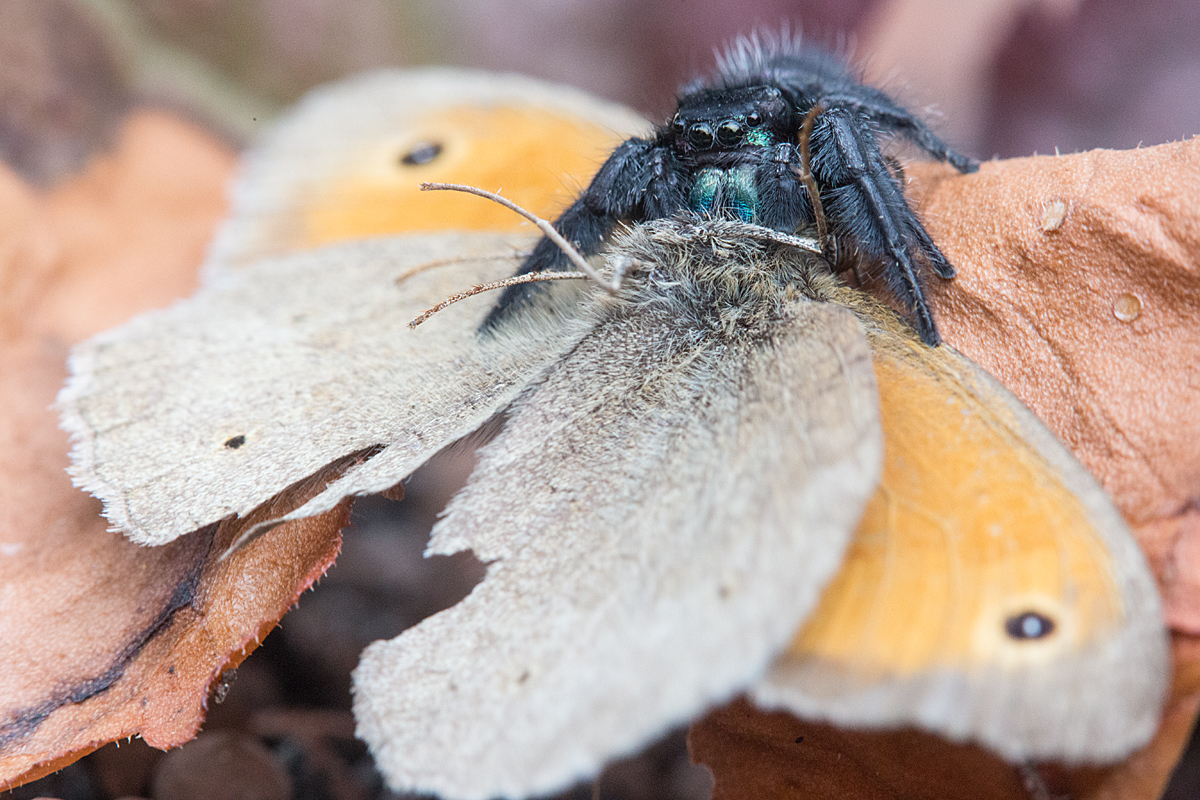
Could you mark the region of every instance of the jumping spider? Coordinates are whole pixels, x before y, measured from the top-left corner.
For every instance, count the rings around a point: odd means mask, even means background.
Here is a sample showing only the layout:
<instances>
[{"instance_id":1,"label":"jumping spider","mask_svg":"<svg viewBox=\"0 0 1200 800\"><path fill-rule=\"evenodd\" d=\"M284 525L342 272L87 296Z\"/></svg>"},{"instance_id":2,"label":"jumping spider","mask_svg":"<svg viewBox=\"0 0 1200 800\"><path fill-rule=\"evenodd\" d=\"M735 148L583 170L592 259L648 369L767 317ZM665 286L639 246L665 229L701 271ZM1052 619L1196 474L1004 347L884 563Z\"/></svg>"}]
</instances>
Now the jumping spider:
<instances>
[{"instance_id":1,"label":"jumping spider","mask_svg":"<svg viewBox=\"0 0 1200 800\"><path fill-rule=\"evenodd\" d=\"M633 137L615 149L584 192L559 217L554 226L586 255L595 253L618 222L644 222L689 210L703 214L727 214L788 233L816 225L828 253L835 241L869 262L881 265L888 287L908 309L921 340L932 346L941 342L921 285L921 261L943 278L953 278L954 271L905 200L901 180L879 148L881 134L897 134L965 173L977 169L977 162L951 151L926 125L879 90L858 82L845 62L785 35L742 38L720 57L716 76L685 87L679 95L676 115L647 138ZM568 268L565 255L551 241L542 238L517 274ZM487 331L525 302L539 284L524 283L508 287L482 326Z\"/></svg>"}]
</instances>

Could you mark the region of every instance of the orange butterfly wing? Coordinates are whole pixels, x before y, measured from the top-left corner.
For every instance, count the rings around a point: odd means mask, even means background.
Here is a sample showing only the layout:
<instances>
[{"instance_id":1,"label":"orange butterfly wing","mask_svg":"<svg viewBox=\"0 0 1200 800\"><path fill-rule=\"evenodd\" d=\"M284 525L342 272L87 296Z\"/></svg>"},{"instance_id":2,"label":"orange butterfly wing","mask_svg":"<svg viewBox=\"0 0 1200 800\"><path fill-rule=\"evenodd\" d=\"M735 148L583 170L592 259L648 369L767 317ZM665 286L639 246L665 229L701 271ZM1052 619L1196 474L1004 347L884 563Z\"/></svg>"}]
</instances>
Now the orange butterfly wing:
<instances>
[{"instance_id":1,"label":"orange butterfly wing","mask_svg":"<svg viewBox=\"0 0 1200 800\"><path fill-rule=\"evenodd\" d=\"M231 218L217 238L210 270L241 265L263 256L306 250L328 244L399 233L450 230L534 231L523 219L497 204L455 192L422 192L421 182L458 182L496 191L534 212L553 219L582 187L575 181L594 172L616 145L648 124L633 112L572 90L512 75L500 76L443 68L411 72L382 71L353 78L315 92L282 120L250 157L234 188Z\"/></svg>"},{"instance_id":2,"label":"orange butterfly wing","mask_svg":"<svg viewBox=\"0 0 1200 800\"><path fill-rule=\"evenodd\" d=\"M1156 589L1145 560L1118 513L1095 482L1028 410L982 370L951 349L928 350L888 331L872 335L885 441L885 462L880 486L868 504L839 574L826 589L820 604L774 668L762 697L771 703L843 723L873 725L915 723L954 737L978 739L1011 759L1112 760L1145 743L1156 729L1166 686L1167 648Z\"/></svg>"}]
</instances>

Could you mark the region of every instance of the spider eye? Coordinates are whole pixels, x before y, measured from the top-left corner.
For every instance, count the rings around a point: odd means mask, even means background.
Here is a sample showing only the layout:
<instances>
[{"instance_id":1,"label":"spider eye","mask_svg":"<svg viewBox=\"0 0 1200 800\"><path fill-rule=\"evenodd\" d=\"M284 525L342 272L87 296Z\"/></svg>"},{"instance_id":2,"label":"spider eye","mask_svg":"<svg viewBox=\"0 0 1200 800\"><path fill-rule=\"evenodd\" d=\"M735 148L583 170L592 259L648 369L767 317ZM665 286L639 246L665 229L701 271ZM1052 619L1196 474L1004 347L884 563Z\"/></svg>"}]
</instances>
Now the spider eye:
<instances>
[{"instance_id":1,"label":"spider eye","mask_svg":"<svg viewBox=\"0 0 1200 800\"><path fill-rule=\"evenodd\" d=\"M726 120L717 128L717 141L723 146L730 147L735 146L741 143L743 135L743 128L737 121L731 120Z\"/></svg>"},{"instance_id":2,"label":"spider eye","mask_svg":"<svg viewBox=\"0 0 1200 800\"><path fill-rule=\"evenodd\" d=\"M686 127L685 123L679 115L676 115L673 119L671 125L672 132L677 136L682 136L685 131Z\"/></svg>"},{"instance_id":3,"label":"spider eye","mask_svg":"<svg viewBox=\"0 0 1200 800\"><path fill-rule=\"evenodd\" d=\"M712 146L714 139L714 135L712 129L708 124L702 123L695 123L690 128L688 132L688 137L691 144L699 149L707 149Z\"/></svg>"},{"instance_id":4,"label":"spider eye","mask_svg":"<svg viewBox=\"0 0 1200 800\"><path fill-rule=\"evenodd\" d=\"M750 127L757 127L762 124L763 119L761 114L755 110L746 116L746 124Z\"/></svg>"}]
</instances>

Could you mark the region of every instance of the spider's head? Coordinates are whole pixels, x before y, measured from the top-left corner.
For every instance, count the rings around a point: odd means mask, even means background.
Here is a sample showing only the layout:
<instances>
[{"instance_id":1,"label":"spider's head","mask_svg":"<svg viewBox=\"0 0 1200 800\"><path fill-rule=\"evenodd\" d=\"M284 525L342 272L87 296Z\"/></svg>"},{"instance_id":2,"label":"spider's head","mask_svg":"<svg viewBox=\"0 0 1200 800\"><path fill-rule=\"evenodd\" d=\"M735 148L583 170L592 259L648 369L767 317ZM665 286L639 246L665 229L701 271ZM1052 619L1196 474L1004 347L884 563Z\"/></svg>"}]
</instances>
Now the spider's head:
<instances>
[{"instance_id":1,"label":"spider's head","mask_svg":"<svg viewBox=\"0 0 1200 800\"><path fill-rule=\"evenodd\" d=\"M684 93L680 98L677 112L670 124L670 131L675 149L683 154L709 150L729 150L752 146L764 146L789 139L795 128L791 107L777 88L762 85L741 88L703 89Z\"/></svg>"}]
</instances>

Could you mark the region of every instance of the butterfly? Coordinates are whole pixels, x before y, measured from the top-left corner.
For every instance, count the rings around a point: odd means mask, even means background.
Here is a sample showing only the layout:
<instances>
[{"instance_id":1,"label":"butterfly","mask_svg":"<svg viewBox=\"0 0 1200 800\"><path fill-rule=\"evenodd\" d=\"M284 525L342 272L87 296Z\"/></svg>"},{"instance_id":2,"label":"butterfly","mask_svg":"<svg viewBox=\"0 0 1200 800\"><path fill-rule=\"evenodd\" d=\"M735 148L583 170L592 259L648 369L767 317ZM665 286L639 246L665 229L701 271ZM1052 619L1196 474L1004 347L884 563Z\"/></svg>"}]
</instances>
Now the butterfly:
<instances>
[{"instance_id":1,"label":"butterfly","mask_svg":"<svg viewBox=\"0 0 1200 800\"><path fill-rule=\"evenodd\" d=\"M1092 478L1024 406L981 369L949 347L927 348L885 307L833 280L815 256L735 222L676 218L628 228L609 242L609 257L637 264L615 297L583 282L556 282L535 304L484 337L477 332L491 305L481 296L449 306L412 331L407 322L459 290L508 275L531 239L510 234L508 212L473 198L420 195L417 183L444 179L495 187L532 208L552 208L568 197L561 174L588 175L609 147L646 127L635 114L573 92L522 78L434 70L364 76L313 93L249 155L197 296L92 339L77 349L59 407L75 441L73 479L100 498L115 529L154 546L231 515L247 515L283 489L354 453L358 460L303 507L259 527L322 512L349 496L386 491L441 449L500 417L503 426L432 535L431 554L470 549L487 564L487 576L465 601L366 651L354 679L358 728L391 785L464 798L537 795L566 785L715 703L745 691L759 705L858 727L918 726L958 740L976 741L1012 760L1108 761L1132 752L1154 733L1167 685L1167 642L1153 579L1122 518Z\"/></svg>"}]
</instances>

